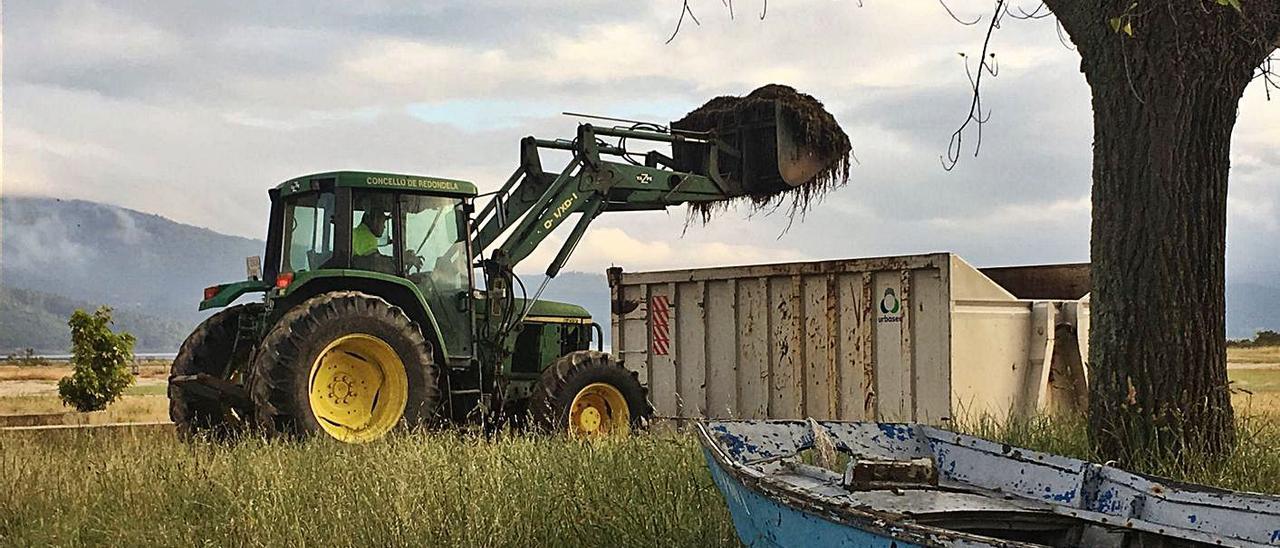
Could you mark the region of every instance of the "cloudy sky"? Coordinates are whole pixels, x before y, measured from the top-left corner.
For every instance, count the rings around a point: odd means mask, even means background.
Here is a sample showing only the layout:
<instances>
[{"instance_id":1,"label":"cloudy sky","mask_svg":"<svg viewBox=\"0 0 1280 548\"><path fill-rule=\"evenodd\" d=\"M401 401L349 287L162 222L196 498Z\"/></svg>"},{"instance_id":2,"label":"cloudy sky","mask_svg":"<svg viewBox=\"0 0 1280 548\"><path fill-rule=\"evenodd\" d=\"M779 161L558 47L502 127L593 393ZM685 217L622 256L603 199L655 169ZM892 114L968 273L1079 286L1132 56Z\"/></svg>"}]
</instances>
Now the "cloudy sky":
<instances>
[{"instance_id":1,"label":"cloudy sky","mask_svg":"<svg viewBox=\"0 0 1280 548\"><path fill-rule=\"evenodd\" d=\"M609 214L599 219L569 267L596 272L611 264L640 269L953 250L978 265L1088 260L1090 121L1089 94L1074 52L1060 43L1053 20L1008 21L993 39L1001 72L985 87L985 103L993 112L977 159L969 151L954 171L944 172L939 161L970 100L960 51L977 55L984 27L959 25L935 2L774 0L760 21L761 2L737 0L732 20L720 0L693 0L700 27L689 24L669 45L680 2L491 0L446 2L404 1L331 2L280 0L271 2L10 0L4 3L4 194L87 198L149 212L230 234L263 237L267 187L298 174L339 169L367 169L471 179L483 190L495 189L516 166L518 139L571 137L576 121L559 114L566 110L669 122L717 94L741 94L769 82L788 83L823 100L852 137L858 162L849 185L833 194L784 234L787 219L735 210L705 226L685 227L685 212ZM1277 203L1280 199L1280 101L1268 103L1257 85L1246 94L1234 140L1229 233L1229 274L1234 279L1253 279L1279 272ZM985 15L991 0L949 0L963 18ZM541 270L550 253L528 262L527 270Z\"/></svg>"}]
</instances>

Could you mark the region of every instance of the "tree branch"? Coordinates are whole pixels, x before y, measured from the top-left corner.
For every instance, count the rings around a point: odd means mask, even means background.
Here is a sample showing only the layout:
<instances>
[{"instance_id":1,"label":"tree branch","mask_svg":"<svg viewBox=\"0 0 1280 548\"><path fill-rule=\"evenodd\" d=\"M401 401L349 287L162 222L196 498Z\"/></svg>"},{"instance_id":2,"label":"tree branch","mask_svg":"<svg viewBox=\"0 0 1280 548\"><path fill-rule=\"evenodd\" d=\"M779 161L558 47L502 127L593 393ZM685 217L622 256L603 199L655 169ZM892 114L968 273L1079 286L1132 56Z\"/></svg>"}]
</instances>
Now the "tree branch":
<instances>
[{"instance_id":1,"label":"tree branch","mask_svg":"<svg viewBox=\"0 0 1280 548\"><path fill-rule=\"evenodd\" d=\"M689 0L683 0L682 9L675 29L670 37L666 40L665 44L670 44L678 34L686 14L700 27L700 23L691 10L689 4Z\"/></svg>"},{"instance_id":2,"label":"tree branch","mask_svg":"<svg viewBox=\"0 0 1280 548\"><path fill-rule=\"evenodd\" d=\"M982 126L990 119L990 112L983 116L981 98L981 84L984 73L997 77L998 67L995 63L995 53L989 53L993 32L999 27L1002 17L1008 13L1006 0L996 0L994 11L983 42L983 47L976 70L971 70L967 55L965 63L966 72L969 77L972 94L970 108L965 120L951 135L945 158L941 156L939 158L945 171L949 171L955 168L962 151L965 132L971 124L977 124L977 134L974 152L975 158L981 149Z\"/></svg>"}]
</instances>

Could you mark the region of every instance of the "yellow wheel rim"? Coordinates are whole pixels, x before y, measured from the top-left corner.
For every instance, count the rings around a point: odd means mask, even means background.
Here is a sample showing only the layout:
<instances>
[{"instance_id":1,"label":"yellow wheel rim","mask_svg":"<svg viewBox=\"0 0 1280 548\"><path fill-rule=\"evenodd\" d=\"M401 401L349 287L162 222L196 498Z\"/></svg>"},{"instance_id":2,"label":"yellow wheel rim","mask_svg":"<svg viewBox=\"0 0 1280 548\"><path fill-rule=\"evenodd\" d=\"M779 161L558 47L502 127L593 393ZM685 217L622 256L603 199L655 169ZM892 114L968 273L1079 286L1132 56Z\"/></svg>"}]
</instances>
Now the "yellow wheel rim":
<instances>
[{"instance_id":1,"label":"yellow wheel rim","mask_svg":"<svg viewBox=\"0 0 1280 548\"><path fill-rule=\"evenodd\" d=\"M309 401L312 412L324 431L334 438L347 443L362 443L381 438L397 424L403 415L408 396L408 379L403 362L394 350L380 338L365 334L349 334L332 341L318 356L312 365L309 378Z\"/></svg>"},{"instance_id":2,"label":"yellow wheel rim","mask_svg":"<svg viewBox=\"0 0 1280 548\"><path fill-rule=\"evenodd\" d=\"M576 394L570 408L568 430L570 436L587 438L629 434L630 426L629 411L626 400L618 389L608 383L595 383L585 387Z\"/></svg>"}]
</instances>

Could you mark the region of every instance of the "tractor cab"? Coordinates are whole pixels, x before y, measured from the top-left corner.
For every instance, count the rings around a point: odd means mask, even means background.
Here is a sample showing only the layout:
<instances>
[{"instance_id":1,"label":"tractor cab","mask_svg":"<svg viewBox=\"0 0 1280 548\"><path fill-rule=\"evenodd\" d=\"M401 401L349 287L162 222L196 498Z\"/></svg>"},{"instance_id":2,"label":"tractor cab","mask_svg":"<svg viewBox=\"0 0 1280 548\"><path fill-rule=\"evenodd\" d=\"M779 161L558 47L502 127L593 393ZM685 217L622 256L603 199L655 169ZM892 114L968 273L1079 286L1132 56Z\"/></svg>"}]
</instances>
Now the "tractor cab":
<instances>
[{"instance_id":1,"label":"tractor cab","mask_svg":"<svg viewBox=\"0 0 1280 548\"><path fill-rule=\"evenodd\" d=\"M425 291L431 288L462 290L467 286L469 257L466 235L471 201L477 193L474 185L463 181L381 173L337 172L305 176L285 182L270 191L273 209L266 263L268 277L291 273L295 276L326 269L355 269L414 279L417 285Z\"/></svg>"},{"instance_id":2,"label":"tractor cab","mask_svg":"<svg viewBox=\"0 0 1280 548\"><path fill-rule=\"evenodd\" d=\"M470 248L468 238L469 217L477 187L461 180L387 173L343 171L308 175L286 181L270 191L272 207L263 278L275 283L269 298L283 302L282 311L318 293L341 287L381 295L406 310L417 309L410 315L436 334L439 342L433 341L447 359L468 360L473 354L473 336L470 297L472 288Z\"/></svg>"}]
</instances>

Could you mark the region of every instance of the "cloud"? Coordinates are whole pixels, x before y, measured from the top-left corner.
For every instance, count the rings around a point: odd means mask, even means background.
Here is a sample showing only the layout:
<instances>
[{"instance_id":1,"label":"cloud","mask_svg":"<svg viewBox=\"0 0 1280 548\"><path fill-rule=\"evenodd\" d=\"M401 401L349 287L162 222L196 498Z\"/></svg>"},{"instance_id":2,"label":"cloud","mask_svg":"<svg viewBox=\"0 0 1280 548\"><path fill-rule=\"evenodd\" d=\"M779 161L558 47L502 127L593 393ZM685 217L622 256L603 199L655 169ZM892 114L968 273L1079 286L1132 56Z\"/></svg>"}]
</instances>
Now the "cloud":
<instances>
[{"instance_id":1,"label":"cloud","mask_svg":"<svg viewBox=\"0 0 1280 548\"><path fill-rule=\"evenodd\" d=\"M577 247L567 266L567 270L601 272L611 266L622 266L629 270L653 270L736 264L761 264L802 260L808 258L796 250L773 248L766 246L715 241L667 240L648 237L644 232L612 227L601 227L587 233ZM557 235L552 237L521 265L521 272L542 272L563 245L565 236Z\"/></svg>"},{"instance_id":2,"label":"cloud","mask_svg":"<svg viewBox=\"0 0 1280 548\"><path fill-rule=\"evenodd\" d=\"M733 20L719 2L694 3L702 25L686 25L669 45L679 6L664 3L485 0L473 2L229 2L215 9L198 0L126 3L76 0L6 4L5 192L83 198L117 204L234 234L261 238L265 232L267 188L299 174L342 168L430 174L474 180L482 190L494 190L516 166L520 137L570 138L577 121L559 114L567 110L666 122L719 93L741 93L769 81L785 81L822 99L850 133L859 161L848 186L830 195L800 222L735 208L706 226L685 226L684 210L603 215L578 250L571 268L595 270L614 262L636 269L861 256L951 250L979 264L1087 260L1092 135L1089 93L1075 53L1059 45L1053 20L1006 22L993 43L1002 71L984 84L984 106L992 112L975 159L969 133L960 166L946 173L938 161L969 105L961 51L976 57L985 28L958 25L934 2L857 4L806 0L771 4L763 22L749 5L737 4ZM1232 272L1280 272L1272 242L1280 235L1277 223L1280 111L1253 88L1242 105L1234 142L1228 250ZM987 4L961 5L963 18L986 14Z\"/></svg>"}]
</instances>

